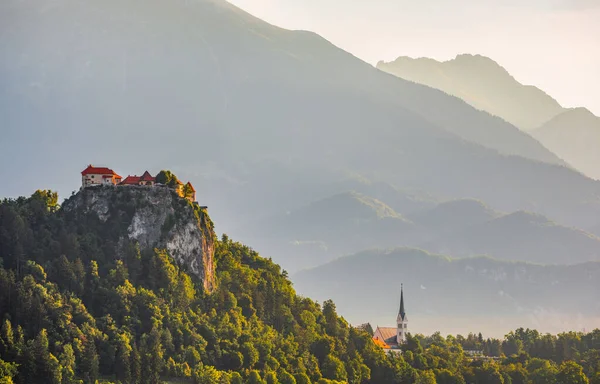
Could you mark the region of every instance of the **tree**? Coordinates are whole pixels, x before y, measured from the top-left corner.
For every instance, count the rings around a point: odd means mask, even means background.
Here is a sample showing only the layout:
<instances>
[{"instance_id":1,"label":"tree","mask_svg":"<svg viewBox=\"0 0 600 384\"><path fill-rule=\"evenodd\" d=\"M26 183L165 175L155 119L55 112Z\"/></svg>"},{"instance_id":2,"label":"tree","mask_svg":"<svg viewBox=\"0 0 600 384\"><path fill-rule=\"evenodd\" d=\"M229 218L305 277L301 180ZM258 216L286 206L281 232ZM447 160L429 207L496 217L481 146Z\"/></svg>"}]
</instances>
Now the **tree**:
<instances>
[{"instance_id":1,"label":"tree","mask_svg":"<svg viewBox=\"0 0 600 384\"><path fill-rule=\"evenodd\" d=\"M254 370L251 370L248 376L247 384L265 384L265 381L263 381L258 371Z\"/></svg>"},{"instance_id":2,"label":"tree","mask_svg":"<svg viewBox=\"0 0 600 384\"><path fill-rule=\"evenodd\" d=\"M560 366L557 375L557 381L561 384L589 384L589 381L583 371L583 367L580 365L572 361L564 361Z\"/></svg>"},{"instance_id":3,"label":"tree","mask_svg":"<svg viewBox=\"0 0 600 384\"><path fill-rule=\"evenodd\" d=\"M7 319L5 319L0 330L0 356L11 357L12 354L14 358L14 352L13 354L15 340L14 339L14 335L11 322Z\"/></svg>"},{"instance_id":4,"label":"tree","mask_svg":"<svg viewBox=\"0 0 600 384\"><path fill-rule=\"evenodd\" d=\"M63 345L63 350L60 356L59 361L62 368L62 384L69 384L74 383L75 379L76 358L74 352L73 347L69 344Z\"/></svg>"},{"instance_id":5,"label":"tree","mask_svg":"<svg viewBox=\"0 0 600 384\"><path fill-rule=\"evenodd\" d=\"M270 371L266 373L265 376L264 381L265 379L266 384L279 384L279 381L276 375L273 371Z\"/></svg>"},{"instance_id":6,"label":"tree","mask_svg":"<svg viewBox=\"0 0 600 384\"><path fill-rule=\"evenodd\" d=\"M170 170L161 170L157 175L155 179L156 183L162 184L166 185L170 187L174 187L177 185L178 179Z\"/></svg>"},{"instance_id":7,"label":"tree","mask_svg":"<svg viewBox=\"0 0 600 384\"><path fill-rule=\"evenodd\" d=\"M297 384L311 384L311 380L310 379L306 373L299 373L294 376Z\"/></svg>"},{"instance_id":8,"label":"tree","mask_svg":"<svg viewBox=\"0 0 600 384\"><path fill-rule=\"evenodd\" d=\"M38 190L31 196L31 200L38 202L42 205L43 209L47 210L49 212L56 212L59 207L58 200L58 193L50 190Z\"/></svg>"},{"instance_id":9,"label":"tree","mask_svg":"<svg viewBox=\"0 0 600 384\"><path fill-rule=\"evenodd\" d=\"M505 338L504 342L502 344L502 350L506 356L516 355L520 354L523 350L523 341L516 336L513 332L510 332Z\"/></svg>"},{"instance_id":10,"label":"tree","mask_svg":"<svg viewBox=\"0 0 600 384\"><path fill-rule=\"evenodd\" d=\"M131 364L131 355L132 349L130 345L129 337L125 334L119 334L117 337L116 355L115 364L115 373L116 379L124 383L130 383L132 379Z\"/></svg>"},{"instance_id":11,"label":"tree","mask_svg":"<svg viewBox=\"0 0 600 384\"><path fill-rule=\"evenodd\" d=\"M193 374L193 380L194 384L212 384L219 383L222 375L216 368L212 366L208 366L200 364L194 369Z\"/></svg>"},{"instance_id":12,"label":"tree","mask_svg":"<svg viewBox=\"0 0 600 384\"><path fill-rule=\"evenodd\" d=\"M297 384L296 380L293 375L292 375L288 372L284 370L278 375L279 382L282 384Z\"/></svg>"},{"instance_id":13,"label":"tree","mask_svg":"<svg viewBox=\"0 0 600 384\"><path fill-rule=\"evenodd\" d=\"M94 339L88 336L84 342L84 348L83 355L81 363L81 371L85 383L95 383L98 378L99 372L99 358L96 347Z\"/></svg>"},{"instance_id":14,"label":"tree","mask_svg":"<svg viewBox=\"0 0 600 384\"><path fill-rule=\"evenodd\" d=\"M13 363L9 363L4 361L0 358L0 384L13 384L13 380L12 379L16 376L17 372L17 364Z\"/></svg>"},{"instance_id":15,"label":"tree","mask_svg":"<svg viewBox=\"0 0 600 384\"><path fill-rule=\"evenodd\" d=\"M321 369L323 376L328 379L342 381L347 381L347 373L345 369L344 365L341 360L329 353L325 358Z\"/></svg>"},{"instance_id":16,"label":"tree","mask_svg":"<svg viewBox=\"0 0 600 384\"><path fill-rule=\"evenodd\" d=\"M422 371L417 374L417 379L415 383L416 384L436 384L436 377L432 370L428 370L426 371Z\"/></svg>"}]
</instances>

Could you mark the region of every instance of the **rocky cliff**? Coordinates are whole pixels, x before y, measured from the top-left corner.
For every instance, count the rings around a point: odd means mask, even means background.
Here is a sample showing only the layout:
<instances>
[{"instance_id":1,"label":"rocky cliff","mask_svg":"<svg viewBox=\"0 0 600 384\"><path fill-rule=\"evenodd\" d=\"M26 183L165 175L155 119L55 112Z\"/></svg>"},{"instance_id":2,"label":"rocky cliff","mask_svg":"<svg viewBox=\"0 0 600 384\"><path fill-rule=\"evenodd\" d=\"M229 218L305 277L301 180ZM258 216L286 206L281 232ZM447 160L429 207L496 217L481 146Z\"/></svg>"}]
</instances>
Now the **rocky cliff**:
<instances>
[{"instance_id":1,"label":"rocky cliff","mask_svg":"<svg viewBox=\"0 0 600 384\"><path fill-rule=\"evenodd\" d=\"M99 229L106 233L107 240L117 243L117 250L122 250L125 243L132 241L138 243L142 250L157 248L164 249L181 265L194 275L201 279L206 291L211 291L215 286L214 265L213 259L215 236L212 223L206 209L181 198L169 188L160 186L102 186L83 189L66 201L62 208L63 212L74 220L96 221Z\"/></svg>"}]
</instances>

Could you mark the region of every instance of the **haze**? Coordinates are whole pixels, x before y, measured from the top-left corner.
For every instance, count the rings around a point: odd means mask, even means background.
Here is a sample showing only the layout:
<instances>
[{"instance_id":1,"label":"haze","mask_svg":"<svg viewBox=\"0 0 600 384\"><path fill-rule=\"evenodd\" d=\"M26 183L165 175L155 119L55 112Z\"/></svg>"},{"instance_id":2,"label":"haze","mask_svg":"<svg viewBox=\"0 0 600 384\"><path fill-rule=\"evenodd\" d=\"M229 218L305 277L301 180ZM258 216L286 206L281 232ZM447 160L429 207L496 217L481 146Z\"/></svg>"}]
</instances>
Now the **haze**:
<instances>
[{"instance_id":1,"label":"haze","mask_svg":"<svg viewBox=\"0 0 600 384\"><path fill-rule=\"evenodd\" d=\"M598 153L600 119L583 108L564 110L563 106L592 107L589 92L596 92L593 34L584 31L593 18L576 8L513 8L515 28L508 18L511 8L463 7L452 20L447 6L417 8L381 2L372 7L309 3L302 8L292 4L240 4L257 18L222 0L57 0L42 8L36 0L0 0L0 117L0 197L29 195L37 189L56 190L61 199L79 193L82 170L91 165L110 168L123 176L168 170L196 186L198 205L207 206L217 231L258 251L285 269L299 294L322 302L331 298L349 323L395 324L400 283L404 284L412 333L464 333L471 330L501 336L520 325L552 333L598 326L600 314L600 180ZM403 55L451 58L462 52L490 56L462 55L450 65L427 60L414 71L409 60L394 60L381 71L337 47L335 43L373 64ZM563 34L551 30L551 17L579 17ZM323 34L291 31L267 24L260 17L284 28L301 28ZM0 242L4 241L3 229L17 226L0 219ZM541 88L524 87L509 76ZM520 38L519 31L536 32Z\"/></svg>"},{"instance_id":2,"label":"haze","mask_svg":"<svg viewBox=\"0 0 600 384\"><path fill-rule=\"evenodd\" d=\"M600 115L600 88L589 84L600 84L600 18L600 2L592 0L537 0L522 2L514 0L500 1L460 0L456 1L428 0L417 2L405 0L380 0L347 2L339 0L231 0L234 4L267 21L284 28L310 30L320 34L335 44L374 65L379 60L390 61L401 55L415 57L429 57L439 60L447 60L460 53L481 54L492 58L503 65L518 81L539 87L554 97L565 107L583 106Z\"/></svg>"}]
</instances>

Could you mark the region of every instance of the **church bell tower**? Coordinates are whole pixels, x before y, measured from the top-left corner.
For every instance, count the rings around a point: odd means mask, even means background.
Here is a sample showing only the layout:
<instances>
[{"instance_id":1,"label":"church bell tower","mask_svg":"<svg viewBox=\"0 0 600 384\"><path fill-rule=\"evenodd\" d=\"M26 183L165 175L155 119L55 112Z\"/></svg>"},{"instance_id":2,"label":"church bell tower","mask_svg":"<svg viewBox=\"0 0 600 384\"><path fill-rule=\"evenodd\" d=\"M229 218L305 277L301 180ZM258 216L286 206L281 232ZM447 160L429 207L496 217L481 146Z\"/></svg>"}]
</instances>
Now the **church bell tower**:
<instances>
[{"instance_id":1,"label":"church bell tower","mask_svg":"<svg viewBox=\"0 0 600 384\"><path fill-rule=\"evenodd\" d=\"M402 344L406 342L406 336L408 323L407 318L404 307L403 291L403 287L401 283L401 292L400 305L399 312L397 318L397 343Z\"/></svg>"}]
</instances>

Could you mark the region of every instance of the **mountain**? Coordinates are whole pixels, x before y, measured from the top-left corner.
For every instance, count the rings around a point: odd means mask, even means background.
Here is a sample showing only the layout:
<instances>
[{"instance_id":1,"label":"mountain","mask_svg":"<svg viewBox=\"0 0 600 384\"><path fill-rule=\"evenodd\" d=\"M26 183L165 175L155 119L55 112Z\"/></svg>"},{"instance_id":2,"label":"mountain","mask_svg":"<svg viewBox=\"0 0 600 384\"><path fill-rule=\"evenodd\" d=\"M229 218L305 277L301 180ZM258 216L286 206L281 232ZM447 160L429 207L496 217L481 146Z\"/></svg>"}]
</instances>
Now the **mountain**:
<instances>
[{"instance_id":1,"label":"mountain","mask_svg":"<svg viewBox=\"0 0 600 384\"><path fill-rule=\"evenodd\" d=\"M441 203L430 209L423 210L408 216L411 220L420 226L434 232L441 231L445 232L450 231L454 231L458 228L464 228L479 225L491 220L501 215L500 213L487 206L482 202L474 199L458 199Z\"/></svg>"},{"instance_id":2,"label":"mountain","mask_svg":"<svg viewBox=\"0 0 600 384\"><path fill-rule=\"evenodd\" d=\"M480 225L459 229L448 233L429 243L422 244L423 248L436 252L440 252L454 256L459 257L487 254L499 259L516 261L518 260L546 264L573 264L588 261L600 261L600 238L578 229L561 226L541 215L521 211L501 216Z\"/></svg>"},{"instance_id":3,"label":"mountain","mask_svg":"<svg viewBox=\"0 0 600 384\"><path fill-rule=\"evenodd\" d=\"M590 111L585 108L569 109L555 117L538 128L531 131L531 135L538 140L545 146L577 169L595 179L600 179L600 151L597 149L600 142L600 117L593 115Z\"/></svg>"},{"instance_id":4,"label":"mountain","mask_svg":"<svg viewBox=\"0 0 600 384\"><path fill-rule=\"evenodd\" d=\"M239 230L241 238L256 239L256 246L266 255L278 255L278 259L283 267L292 272L317 265L332 260L340 255L349 254L358 250L375 247L391 247L401 244L415 234L414 224L381 201L354 191L350 191L319 200L287 213L272 216L252 223L247 227Z\"/></svg>"},{"instance_id":5,"label":"mountain","mask_svg":"<svg viewBox=\"0 0 600 384\"><path fill-rule=\"evenodd\" d=\"M236 232L244 239L254 239L256 247L267 255L276 255L282 266L292 273L305 268L310 268L365 249L379 248L414 247L455 257L466 257L488 255L500 260L521 261L544 264L572 264L590 261L600 261L600 238L579 229L563 226L539 214L521 211L507 214L493 210L482 202L474 199L462 199L443 202L433 207L415 211L405 216L389 207L386 202L352 191L321 199L286 213L276 214L252 221L237 228Z\"/></svg>"},{"instance_id":6,"label":"mountain","mask_svg":"<svg viewBox=\"0 0 600 384\"><path fill-rule=\"evenodd\" d=\"M383 73L310 32L284 30L264 22L223 1L202 0L96 1L57 0L45 8L32 0L0 1L0 115L4 116L0 163L16 165L0 168L1 194L14 195L46 185L66 196L79 186L79 173L88 164L107 165L124 174L167 168L192 181L198 190L198 198L230 235L239 224L288 212L345 190L331 192L329 183L351 174L405 191L419 190L446 199L476 198L497 210L509 212L522 209L538 212L565 225L586 228L600 223L600 184L564 166L562 161L517 128L442 92Z\"/></svg>"},{"instance_id":7,"label":"mountain","mask_svg":"<svg viewBox=\"0 0 600 384\"><path fill-rule=\"evenodd\" d=\"M411 328L415 332L428 332L433 323L442 323L454 332L465 332L473 321L485 327L486 331L499 333L517 323L524 327L534 326L541 330L551 332L577 324L590 327L600 316L600 301L597 293L600 288L600 263L596 262L567 266L546 266L516 262L508 262L487 258L454 259L409 248L401 248L389 251L372 250L341 258L327 264L292 275L299 293L321 300L332 298L349 321L357 323L369 321L379 325L394 325L400 291L400 283L404 284L406 308Z\"/></svg>"},{"instance_id":8,"label":"mountain","mask_svg":"<svg viewBox=\"0 0 600 384\"><path fill-rule=\"evenodd\" d=\"M538 88L521 84L501 66L490 58L479 55L462 54L451 60L441 62L428 58L419 58L401 57L389 63L381 61L377 64L377 68L401 78L438 89L462 99L476 108L502 118L521 129L528 131L536 128L563 112L562 108L557 101Z\"/></svg>"},{"instance_id":9,"label":"mountain","mask_svg":"<svg viewBox=\"0 0 600 384\"><path fill-rule=\"evenodd\" d=\"M552 98L536 87L523 85L518 82L501 66L489 58L478 55L458 55L455 59L443 62L427 58L414 59L407 57L400 57L391 63L379 62L377 68L401 78L438 89L460 98L476 108L500 117L529 133L547 148L576 169L588 176L596 179L600 179L600 172L598 168L599 158L597 145L600 141L600 119L584 108L564 109Z\"/></svg>"}]
</instances>

